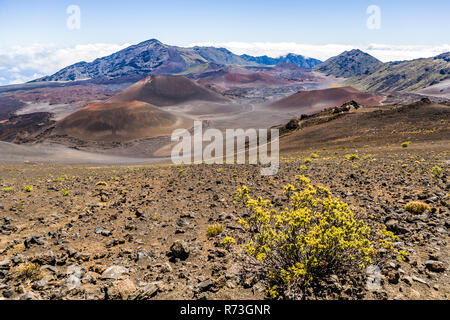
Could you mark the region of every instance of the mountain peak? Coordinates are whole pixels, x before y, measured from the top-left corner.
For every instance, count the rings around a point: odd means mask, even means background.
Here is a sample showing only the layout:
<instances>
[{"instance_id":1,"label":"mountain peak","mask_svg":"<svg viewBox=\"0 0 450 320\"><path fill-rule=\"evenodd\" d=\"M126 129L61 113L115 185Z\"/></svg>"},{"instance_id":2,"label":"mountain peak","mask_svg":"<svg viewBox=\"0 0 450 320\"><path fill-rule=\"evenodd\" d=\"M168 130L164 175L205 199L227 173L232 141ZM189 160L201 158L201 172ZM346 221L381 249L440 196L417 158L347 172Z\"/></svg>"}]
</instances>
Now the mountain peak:
<instances>
[{"instance_id":1,"label":"mountain peak","mask_svg":"<svg viewBox=\"0 0 450 320\"><path fill-rule=\"evenodd\" d=\"M339 77L344 77L346 78L356 76L366 75L372 72L376 68L383 64L383 63L374 57L369 54L358 49L354 49L349 51L345 51L337 56L330 58L315 68L318 71L323 73L327 75L333 75Z\"/></svg>"},{"instance_id":2,"label":"mountain peak","mask_svg":"<svg viewBox=\"0 0 450 320\"><path fill-rule=\"evenodd\" d=\"M162 42L161 42L157 39L154 38L147 40L140 43L137 45L146 43L148 44L153 43L162 44Z\"/></svg>"},{"instance_id":3,"label":"mountain peak","mask_svg":"<svg viewBox=\"0 0 450 320\"><path fill-rule=\"evenodd\" d=\"M351 49L353 50L345 51L344 53L359 54L366 54L366 55L368 54L359 49Z\"/></svg>"}]
</instances>

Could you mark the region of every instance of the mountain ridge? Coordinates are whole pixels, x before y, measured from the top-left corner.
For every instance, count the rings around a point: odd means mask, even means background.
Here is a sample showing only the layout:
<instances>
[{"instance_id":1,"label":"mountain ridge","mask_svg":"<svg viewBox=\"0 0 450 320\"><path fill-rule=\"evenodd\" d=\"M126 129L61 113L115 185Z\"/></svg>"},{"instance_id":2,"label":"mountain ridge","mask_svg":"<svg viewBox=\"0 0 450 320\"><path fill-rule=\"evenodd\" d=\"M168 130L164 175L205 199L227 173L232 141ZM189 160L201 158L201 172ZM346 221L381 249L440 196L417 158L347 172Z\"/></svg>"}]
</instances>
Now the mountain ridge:
<instances>
[{"instance_id":1,"label":"mountain ridge","mask_svg":"<svg viewBox=\"0 0 450 320\"><path fill-rule=\"evenodd\" d=\"M358 49L354 49L349 51L345 51L338 55L330 58L318 66L314 67L314 70L323 73L328 76L332 75L338 77L348 78L354 76L360 76L369 74L379 66L384 63L369 54Z\"/></svg>"},{"instance_id":2,"label":"mountain ridge","mask_svg":"<svg viewBox=\"0 0 450 320\"><path fill-rule=\"evenodd\" d=\"M381 65L374 69L370 74L361 76L352 76L343 83L354 86L361 90L384 93L391 91L414 91L426 88L435 85L444 81L450 79L450 51L433 57L402 61L388 62Z\"/></svg>"},{"instance_id":3,"label":"mountain ridge","mask_svg":"<svg viewBox=\"0 0 450 320\"><path fill-rule=\"evenodd\" d=\"M225 48L207 47L183 47L167 45L156 39L149 39L121 50L105 57L98 58L91 62L81 61L66 67L53 74L32 81L30 82L49 81L72 81L94 79L108 79L121 77L140 76L144 77L150 74L181 75L206 70L211 64L220 65L256 66L267 65L275 65L281 62L293 63L299 66L308 68L321 62L320 60L305 57L301 55L291 54L277 58L270 58L266 56L254 57L247 55L237 55Z\"/></svg>"}]
</instances>

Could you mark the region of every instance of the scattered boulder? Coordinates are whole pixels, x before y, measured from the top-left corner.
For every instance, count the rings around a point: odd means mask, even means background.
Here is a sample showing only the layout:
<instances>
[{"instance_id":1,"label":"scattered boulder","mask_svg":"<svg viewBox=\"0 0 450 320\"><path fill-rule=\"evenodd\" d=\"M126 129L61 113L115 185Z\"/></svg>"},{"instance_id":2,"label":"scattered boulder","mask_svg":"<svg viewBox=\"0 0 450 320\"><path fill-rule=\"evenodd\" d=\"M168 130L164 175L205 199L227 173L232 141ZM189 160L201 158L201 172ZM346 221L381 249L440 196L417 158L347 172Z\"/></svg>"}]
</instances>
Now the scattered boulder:
<instances>
[{"instance_id":1,"label":"scattered boulder","mask_svg":"<svg viewBox=\"0 0 450 320\"><path fill-rule=\"evenodd\" d=\"M104 279L112 279L116 280L123 274L128 272L129 271L125 268L121 266L113 265L106 269L102 274L101 278Z\"/></svg>"},{"instance_id":2,"label":"scattered boulder","mask_svg":"<svg viewBox=\"0 0 450 320\"><path fill-rule=\"evenodd\" d=\"M444 272L446 269L444 262L432 260L429 260L425 262L425 266L429 271L436 272Z\"/></svg>"},{"instance_id":3,"label":"scattered boulder","mask_svg":"<svg viewBox=\"0 0 450 320\"><path fill-rule=\"evenodd\" d=\"M196 290L194 290L198 293L200 293L208 291L214 287L214 284L212 280L211 279L207 279L207 280L201 282L196 286Z\"/></svg>"},{"instance_id":4,"label":"scattered boulder","mask_svg":"<svg viewBox=\"0 0 450 320\"><path fill-rule=\"evenodd\" d=\"M39 296L37 294L30 291L31 292L27 292L23 294L20 298L20 300L39 300Z\"/></svg>"},{"instance_id":5,"label":"scattered boulder","mask_svg":"<svg viewBox=\"0 0 450 320\"><path fill-rule=\"evenodd\" d=\"M136 291L136 287L134 283L130 278L126 278L115 283L113 288L111 289L113 290L108 291L109 295L109 298L114 299L120 299L124 300L128 299L130 295Z\"/></svg>"},{"instance_id":6,"label":"scattered boulder","mask_svg":"<svg viewBox=\"0 0 450 320\"><path fill-rule=\"evenodd\" d=\"M32 289L38 291L45 290L43 289L47 288L48 284L46 280L47 279L42 279L38 281L37 281L32 285Z\"/></svg>"},{"instance_id":7,"label":"scattered boulder","mask_svg":"<svg viewBox=\"0 0 450 320\"><path fill-rule=\"evenodd\" d=\"M6 259L1 261L0 262L0 270L9 270L11 265L11 261L10 259Z\"/></svg>"},{"instance_id":8,"label":"scattered boulder","mask_svg":"<svg viewBox=\"0 0 450 320\"><path fill-rule=\"evenodd\" d=\"M53 251L49 251L47 252L41 253L34 256L31 260L33 263L37 263L40 265L55 265L56 261L55 255L54 255Z\"/></svg>"},{"instance_id":9,"label":"scattered boulder","mask_svg":"<svg viewBox=\"0 0 450 320\"><path fill-rule=\"evenodd\" d=\"M173 258L179 259L181 260L185 260L188 258L190 251L188 246L186 242L177 240L171 245L169 255Z\"/></svg>"},{"instance_id":10,"label":"scattered boulder","mask_svg":"<svg viewBox=\"0 0 450 320\"><path fill-rule=\"evenodd\" d=\"M43 245L45 244L45 240L41 237L38 235L31 235L31 236L27 238L24 242L24 244L27 249L31 247L31 245L35 244L38 245Z\"/></svg>"},{"instance_id":11,"label":"scattered boulder","mask_svg":"<svg viewBox=\"0 0 450 320\"><path fill-rule=\"evenodd\" d=\"M79 278L80 280L84 273L84 270L79 266L75 264L76 265L71 265L67 267L66 274L67 275L73 275L78 278Z\"/></svg>"},{"instance_id":12,"label":"scattered boulder","mask_svg":"<svg viewBox=\"0 0 450 320\"><path fill-rule=\"evenodd\" d=\"M147 284L143 288L136 290L133 294L129 296L129 299L134 300L147 300L153 297L157 294L160 289L160 285L163 283L159 281L160 282L155 282Z\"/></svg>"},{"instance_id":13,"label":"scattered boulder","mask_svg":"<svg viewBox=\"0 0 450 320\"><path fill-rule=\"evenodd\" d=\"M81 284L81 280L76 275L72 274L72 276L71 274L67 280L66 279L66 284L67 288L69 291L75 289L80 289Z\"/></svg>"}]
</instances>

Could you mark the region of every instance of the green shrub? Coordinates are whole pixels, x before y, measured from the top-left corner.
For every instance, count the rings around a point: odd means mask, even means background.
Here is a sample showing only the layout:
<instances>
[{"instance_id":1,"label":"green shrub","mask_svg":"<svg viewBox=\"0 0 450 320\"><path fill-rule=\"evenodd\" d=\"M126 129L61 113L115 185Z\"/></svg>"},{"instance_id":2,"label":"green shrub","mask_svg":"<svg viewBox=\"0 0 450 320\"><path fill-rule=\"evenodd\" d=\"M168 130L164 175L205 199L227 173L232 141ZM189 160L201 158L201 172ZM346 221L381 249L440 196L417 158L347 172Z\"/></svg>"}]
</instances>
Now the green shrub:
<instances>
[{"instance_id":1,"label":"green shrub","mask_svg":"<svg viewBox=\"0 0 450 320\"><path fill-rule=\"evenodd\" d=\"M432 177L435 178L439 178L441 176L442 170L439 166L435 165L432 169Z\"/></svg>"},{"instance_id":2,"label":"green shrub","mask_svg":"<svg viewBox=\"0 0 450 320\"><path fill-rule=\"evenodd\" d=\"M250 211L250 216L246 219L239 219L250 239L245 246L247 253L259 262L266 277L268 295L272 297L296 298L308 287L318 283L320 279L332 274L339 274L345 272L362 272L366 265L371 263L379 246L396 252L391 241L396 238L392 233L385 230L373 233L365 222L357 219L346 203L332 197L328 189L310 184L310 180L303 176L297 176L298 180L296 186L290 185L284 186L284 194L289 197L290 203L286 208L278 210L273 208L270 200L264 200L260 197L254 199L250 197L248 188L244 186L237 191L236 199L242 202Z\"/></svg>"},{"instance_id":3,"label":"green shrub","mask_svg":"<svg viewBox=\"0 0 450 320\"><path fill-rule=\"evenodd\" d=\"M208 226L207 231L207 235L210 237L214 237L222 233L223 231L223 227L219 224L214 224L216 225L212 225Z\"/></svg>"},{"instance_id":4,"label":"green shrub","mask_svg":"<svg viewBox=\"0 0 450 320\"><path fill-rule=\"evenodd\" d=\"M5 188L3 188L3 192L7 193L11 193L13 190L13 188L9 187Z\"/></svg>"},{"instance_id":5,"label":"green shrub","mask_svg":"<svg viewBox=\"0 0 450 320\"><path fill-rule=\"evenodd\" d=\"M417 201L412 201L405 205L404 209L409 212L419 214L423 213L425 211L431 211L431 209L429 205L425 203Z\"/></svg>"},{"instance_id":6,"label":"green shrub","mask_svg":"<svg viewBox=\"0 0 450 320\"><path fill-rule=\"evenodd\" d=\"M33 190L33 186L29 185L28 187L27 185L24 189L25 192L32 192Z\"/></svg>"}]
</instances>

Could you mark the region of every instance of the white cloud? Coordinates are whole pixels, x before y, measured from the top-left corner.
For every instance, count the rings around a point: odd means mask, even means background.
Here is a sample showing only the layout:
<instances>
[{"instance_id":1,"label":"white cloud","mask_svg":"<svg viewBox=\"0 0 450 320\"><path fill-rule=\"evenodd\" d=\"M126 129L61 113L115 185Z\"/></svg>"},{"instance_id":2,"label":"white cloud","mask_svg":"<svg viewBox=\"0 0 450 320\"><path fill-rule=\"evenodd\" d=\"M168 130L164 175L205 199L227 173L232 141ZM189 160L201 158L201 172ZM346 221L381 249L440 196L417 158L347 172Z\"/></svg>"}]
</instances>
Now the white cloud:
<instances>
[{"instance_id":1,"label":"white cloud","mask_svg":"<svg viewBox=\"0 0 450 320\"><path fill-rule=\"evenodd\" d=\"M193 43L192 46L206 46L223 47L237 54L247 54L257 56L266 55L272 57L278 57L290 53L300 54L306 56L322 60L325 60L331 57L352 49L359 49L370 54L384 62L390 61L405 60L435 56L441 53L450 51L450 44L445 44L438 46L412 45L398 45L372 44L363 46L353 45L332 44L320 45L303 44L290 42L225 42L221 43L205 42L200 43Z\"/></svg>"},{"instance_id":2,"label":"white cloud","mask_svg":"<svg viewBox=\"0 0 450 320\"><path fill-rule=\"evenodd\" d=\"M73 47L61 48L54 45L50 45L34 44L30 46L14 46L10 48L0 49L0 85L12 84L25 82L47 75L52 74L61 69L69 65L82 61L90 62L97 58L111 54L127 47L129 44L120 45L116 44L100 43L95 44L77 45Z\"/></svg>"}]
</instances>

